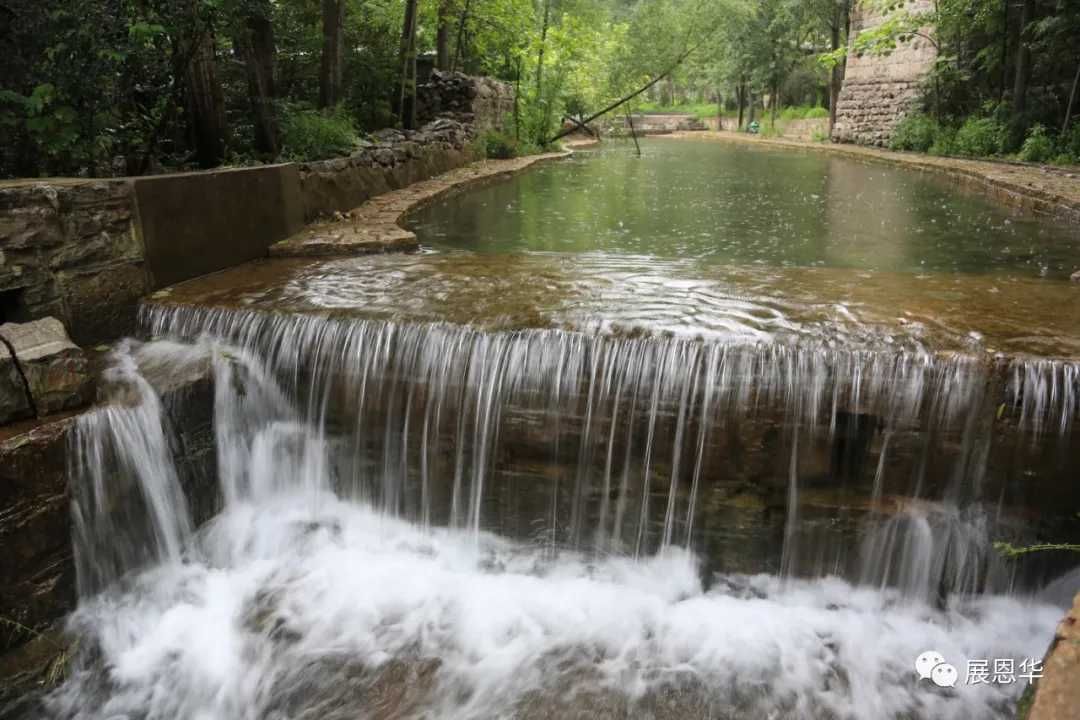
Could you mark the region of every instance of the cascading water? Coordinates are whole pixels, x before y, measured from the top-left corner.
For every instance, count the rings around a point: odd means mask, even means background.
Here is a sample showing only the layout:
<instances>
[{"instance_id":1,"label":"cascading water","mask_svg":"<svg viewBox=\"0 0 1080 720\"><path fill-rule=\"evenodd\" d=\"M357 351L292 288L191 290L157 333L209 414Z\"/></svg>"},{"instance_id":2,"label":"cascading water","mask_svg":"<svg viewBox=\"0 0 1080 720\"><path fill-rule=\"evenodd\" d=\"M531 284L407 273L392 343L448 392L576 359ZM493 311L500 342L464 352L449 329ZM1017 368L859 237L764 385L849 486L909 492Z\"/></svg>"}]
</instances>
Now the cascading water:
<instances>
[{"instance_id":1,"label":"cascading water","mask_svg":"<svg viewBox=\"0 0 1080 720\"><path fill-rule=\"evenodd\" d=\"M1047 568L1009 565L991 549L992 540L1025 540L1039 531L1030 519L1067 459L1078 395L1075 364L1016 360L1009 368L963 356L844 350L810 345L727 345L691 339L599 336L557 331L485 332L471 328L151 306L142 317L149 335L176 339L120 348L113 373L126 402L83 418L73 452L82 602L71 623L84 644L80 668L45 704L55 718L615 718L983 718L1009 716L1020 685L936 687L914 676L914 657L933 648L961 669L970 658L1040 658L1061 610L1031 598ZM160 399L143 373L190 374L194 367L212 372L221 512L197 529L184 499Z\"/></svg>"}]
</instances>

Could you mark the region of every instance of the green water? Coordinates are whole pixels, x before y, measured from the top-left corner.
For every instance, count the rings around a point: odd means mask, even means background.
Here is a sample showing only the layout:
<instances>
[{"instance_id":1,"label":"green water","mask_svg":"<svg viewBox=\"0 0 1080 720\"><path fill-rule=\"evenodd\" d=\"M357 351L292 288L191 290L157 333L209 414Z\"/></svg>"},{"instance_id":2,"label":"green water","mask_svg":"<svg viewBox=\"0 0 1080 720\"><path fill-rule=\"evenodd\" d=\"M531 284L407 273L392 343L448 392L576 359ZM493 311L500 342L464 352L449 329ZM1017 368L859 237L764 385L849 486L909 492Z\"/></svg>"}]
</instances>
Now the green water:
<instances>
[{"instance_id":1,"label":"green water","mask_svg":"<svg viewBox=\"0 0 1080 720\"><path fill-rule=\"evenodd\" d=\"M657 139L643 141L643 157L637 158L631 144L610 143L600 150L579 152L574 158L532 169L510 180L449 198L417 212L409 221L423 243L437 249L462 249L485 253L543 252L615 254L703 260L709 263L779 267L833 267L895 272L992 272L1063 279L1080 267L1080 240L1075 228L1015 213L977 194L956 189L937 176L808 151L772 150L721 142Z\"/></svg>"}]
</instances>

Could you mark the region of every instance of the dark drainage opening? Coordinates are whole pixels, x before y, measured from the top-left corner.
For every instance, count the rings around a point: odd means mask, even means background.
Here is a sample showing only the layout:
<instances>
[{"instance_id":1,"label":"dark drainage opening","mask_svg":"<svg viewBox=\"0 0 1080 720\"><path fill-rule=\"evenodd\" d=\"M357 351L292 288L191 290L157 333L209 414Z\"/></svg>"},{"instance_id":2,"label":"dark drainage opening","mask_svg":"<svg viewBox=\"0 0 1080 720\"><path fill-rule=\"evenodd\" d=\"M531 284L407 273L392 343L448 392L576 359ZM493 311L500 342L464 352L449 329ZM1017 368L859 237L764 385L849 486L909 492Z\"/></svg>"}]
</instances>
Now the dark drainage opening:
<instances>
[{"instance_id":1,"label":"dark drainage opening","mask_svg":"<svg viewBox=\"0 0 1080 720\"><path fill-rule=\"evenodd\" d=\"M30 319L27 314L25 304L25 288L17 288L15 289L0 291L0 323L13 322L24 322Z\"/></svg>"}]
</instances>

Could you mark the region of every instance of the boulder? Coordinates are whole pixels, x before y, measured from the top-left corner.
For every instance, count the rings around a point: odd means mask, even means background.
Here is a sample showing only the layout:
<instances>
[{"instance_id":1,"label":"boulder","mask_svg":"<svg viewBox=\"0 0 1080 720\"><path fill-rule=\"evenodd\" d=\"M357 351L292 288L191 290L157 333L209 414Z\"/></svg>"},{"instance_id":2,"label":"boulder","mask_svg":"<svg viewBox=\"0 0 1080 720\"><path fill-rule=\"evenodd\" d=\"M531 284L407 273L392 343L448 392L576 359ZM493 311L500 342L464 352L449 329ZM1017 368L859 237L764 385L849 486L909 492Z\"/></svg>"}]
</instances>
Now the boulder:
<instances>
[{"instance_id":1,"label":"boulder","mask_svg":"<svg viewBox=\"0 0 1080 720\"><path fill-rule=\"evenodd\" d=\"M62 323L55 318L49 317L27 323L6 323L0 326L0 336L9 351L14 352L15 360L29 391L31 405L40 417L64 410L77 408L88 404L91 400L92 388L87 359L82 350L71 341Z\"/></svg>"}]
</instances>

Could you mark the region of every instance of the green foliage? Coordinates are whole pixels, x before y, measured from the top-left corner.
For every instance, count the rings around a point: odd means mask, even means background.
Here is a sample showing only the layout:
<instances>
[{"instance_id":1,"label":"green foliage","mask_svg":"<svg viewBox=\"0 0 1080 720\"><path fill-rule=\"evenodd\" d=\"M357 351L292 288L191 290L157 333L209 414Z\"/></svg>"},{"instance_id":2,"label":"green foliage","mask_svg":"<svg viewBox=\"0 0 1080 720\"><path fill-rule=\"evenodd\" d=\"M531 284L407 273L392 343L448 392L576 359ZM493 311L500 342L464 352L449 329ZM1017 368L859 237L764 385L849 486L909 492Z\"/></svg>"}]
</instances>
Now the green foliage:
<instances>
[{"instance_id":1,"label":"green foliage","mask_svg":"<svg viewBox=\"0 0 1080 720\"><path fill-rule=\"evenodd\" d=\"M828 118L829 113L827 108L816 106L796 106L794 107L787 107L780 111L778 118L785 121Z\"/></svg>"},{"instance_id":2,"label":"green foliage","mask_svg":"<svg viewBox=\"0 0 1080 720\"><path fill-rule=\"evenodd\" d=\"M473 143L473 154L480 157L490 159L507 159L541 153L549 149L524 141L518 140L511 128L490 129L479 135Z\"/></svg>"},{"instance_id":3,"label":"green foliage","mask_svg":"<svg viewBox=\"0 0 1080 720\"><path fill-rule=\"evenodd\" d=\"M999 122L992 118L973 117L966 120L957 132L952 144L952 149L955 154L972 157L989 157L1001 153L1006 136L1006 128Z\"/></svg>"},{"instance_id":4,"label":"green foliage","mask_svg":"<svg viewBox=\"0 0 1080 720\"><path fill-rule=\"evenodd\" d=\"M931 155L940 156L948 156L957 154L956 145L957 130L949 126L939 126L933 141L927 152Z\"/></svg>"},{"instance_id":5,"label":"green foliage","mask_svg":"<svg viewBox=\"0 0 1080 720\"><path fill-rule=\"evenodd\" d=\"M894 130L890 142L890 148L894 150L921 152L929 152L941 133L941 128L937 121L930 117L921 113L906 115Z\"/></svg>"},{"instance_id":6,"label":"green foliage","mask_svg":"<svg viewBox=\"0 0 1080 720\"><path fill-rule=\"evenodd\" d=\"M1070 552L1080 552L1080 545L1076 544L1041 544L1019 547L1013 546L1011 543L999 541L994 543L995 550L1004 556L1009 558L1013 558L1032 553L1043 552L1061 551Z\"/></svg>"},{"instance_id":7,"label":"green foliage","mask_svg":"<svg viewBox=\"0 0 1080 720\"><path fill-rule=\"evenodd\" d=\"M1053 139L1048 133L1045 127L1040 124L1036 124L1029 129L1019 154L1019 158L1024 161L1031 162L1045 162L1051 159L1055 154L1055 144Z\"/></svg>"},{"instance_id":8,"label":"green foliage","mask_svg":"<svg viewBox=\"0 0 1080 720\"><path fill-rule=\"evenodd\" d=\"M1059 150L1063 154L1071 157L1074 163L1080 162L1080 119L1075 119L1066 132L1059 140Z\"/></svg>"},{"instance_id":9,"label":"green foliage","mask_svg":"<svg viewBox=\"0 0 1080 720\"><path fill-rule=\"evenodd\" d=\"M295 160L319 160L350 154L357 146L359 140L353 118L339 105L331 110L322 111L308 108L296 107L286 107L281 119L282 156Z\"/></svg>"}]
</instances>

